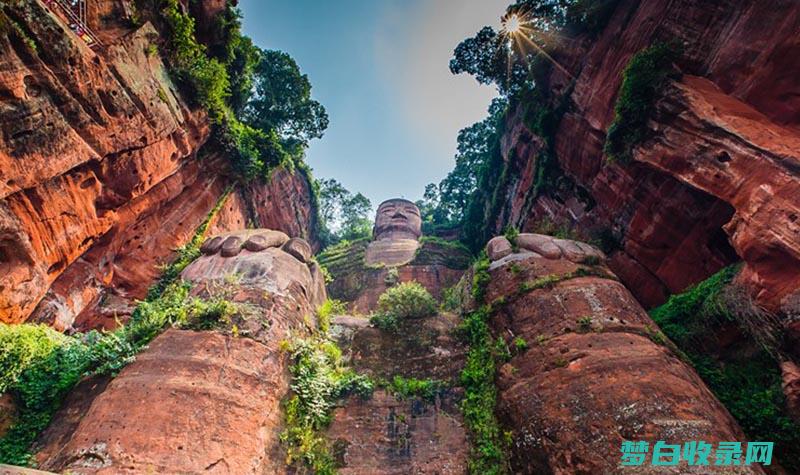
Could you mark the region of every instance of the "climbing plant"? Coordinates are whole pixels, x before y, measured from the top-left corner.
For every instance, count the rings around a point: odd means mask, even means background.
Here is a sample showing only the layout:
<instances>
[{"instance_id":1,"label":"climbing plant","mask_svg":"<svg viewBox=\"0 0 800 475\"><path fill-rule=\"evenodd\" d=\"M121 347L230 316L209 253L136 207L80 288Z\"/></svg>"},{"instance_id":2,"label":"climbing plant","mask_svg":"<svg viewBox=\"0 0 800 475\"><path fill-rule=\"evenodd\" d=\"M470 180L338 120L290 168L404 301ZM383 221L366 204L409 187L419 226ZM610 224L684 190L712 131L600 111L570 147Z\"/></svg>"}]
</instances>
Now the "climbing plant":
<instances>
[{"instance_id":1,"label":"climbing plant","mask_svg":"<svg viewBox=\"0 0 800 475\"><path fill-rule=\"evenodd\" d=\"M491 313L490 307L485 302L486 287L490 279L488 271L489 261L485 254L475 263L472 290L473 298L478 306L475 310L465 313L459 330L464 337L468 346L466 364L459 378L466 394L460 406L471 437L472 449L469 464L469 474L503 474L508 472L505 453L506 445L500 425L495 414L497 399L497 389L495 385L496 369L498 362L497 348L488 323Z\"/></svg>"},{"instance_id":2,"label":"climbing plant","mask_svg":"<svg viewBox=\"0 0 800 475\"><path fill-rule=\"evenodd\" d=\"M327 442L321 432L330 422L332 410L339 399L350 394L355 394L366 398L372 395L375 383L367 377L356 373L344 364L339 346L329 337L327 324L317 326L308 337L298 337L282 342L282 349L288 353L292 362L290 369L292 377L290 386L291 394L284 403L286 429L279 436L287 449L286 465L309 468L316 474L336 474L336 464ZM329 302L320 308L323 315L342 307L338 302Z\"/></svg>"}]
</instances>

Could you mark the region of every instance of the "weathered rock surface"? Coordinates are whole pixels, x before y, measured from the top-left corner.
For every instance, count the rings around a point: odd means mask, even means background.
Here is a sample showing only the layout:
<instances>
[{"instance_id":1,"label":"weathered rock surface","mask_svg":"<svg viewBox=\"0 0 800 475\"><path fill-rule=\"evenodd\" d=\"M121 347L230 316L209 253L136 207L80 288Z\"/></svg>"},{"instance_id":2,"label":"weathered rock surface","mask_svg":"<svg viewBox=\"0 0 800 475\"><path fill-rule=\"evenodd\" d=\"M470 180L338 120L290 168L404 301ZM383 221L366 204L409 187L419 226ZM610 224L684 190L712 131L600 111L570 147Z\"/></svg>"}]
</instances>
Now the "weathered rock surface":
<instances>
[{"instance_id":1,"label":"weathered rock surface","mask_svg":"<svg viewBox=\"0 0 800 475\"><path fill-rule=\"evenodd\" d=\"M32 318L62 329L74 326L80 329L114 327L116 318L124 318L160 272L157 265L171 261L175 249L190 239L228 185L225 158L212 155L200 160L195 154L209 134L204 114L188 107L170 78L158 54L148 54L160 37L149 23L131 32L121 2L102 2L88 19L106 46L93 52L39 2L13 2L2 9L28 30L33 41L46 46L33 51L12 31L0 36L2 105L0 115L3 132L0 153L0 321L17 322ZM212 232L244 228L247 224L284 230L295 236L312 237L317 225L306 175L277 170L269 183L255 183L230 195L211 225Z\"/></svg>"},{"instance_id":2,"label":"weathered rock surface","mask_svg":"<svg viewBox=\"0 0 800 475\"><path fill-rule=\"evenodd\" d=\"M670 344L629 292L602 263L580 264L600 252L582 243L549 238L549 244L575 253L554 258L523 254L526 258L514 260L514 272L510 263L493 267L487 291L488 302L504 299L493 306L491 322L495 335L507 339L524 338L530 346L499 369L499 418L513 434L511 465L514 473L617 473L620 457L620 447L623 440L662 440L679 444L687 440L722 441L743 440L743 435L737 424L691 368L670 349ZM547 236L531 236L527 241L536 241L536 250L542 250L547 242ZM636 473L665 473L662 467L636 467ZM736 467L731 473L762 473L759 467ZM672 471L683 474L688 468L684 466ZM526 282L529 290L521 290Z\"/></svg>"},{"instance_id":3,"label":"weathered rock surface","mask_svg":"<svg viewBox=\"0 0 800 475\"><path fill-rule=\"evenodd\" d=\"M783 296L798 287L797 274L787 270L798 266L800 237L795 216L800 215L798 196L798 142L800 82L795 81L800 63L793 60L800 50L796 35L800 24L800 6L794 1L780 1L765 9L761 3L749 0L724 5L708 0L693 0L686 2L622 0L600 33L569 39L552 54L565 71L554 67L544 83L555 97L570 89L569 106L553 138L559 165L573 184L534 198L531 193L536 175L536 160L544 147L542 139L526 129L520 109L509 117L503 142L503 154L513 174L501 196L507 197L493 227L496 234L509 224L526 231L537 230L544 219L572 227L584 237L605 240L609 247L609 265L645 306L652 306L741 257L746 263L741 279L751 287L759 303L775 310ZM683 45L683 57L677 62L686 78L667 91L648 124L651 138L635 150L633 164L606 164L602 150L625 66L633 54L657 41L674 41Z\"/></svg>"},{"instance_id":4,"label":"weathered rock surface","mask_svg":"<svg viewBox=\"0 0 800 475\"><path fill-rule=\"evenodd\" d=\"M370 312L375 306L380 295L391 286L401 282L417 281L422 285L437 299L441 298L443 291L457 283L469 265L471 257L466 250L431 241L420 242L414 241L419 247L409 263L395 267L369 265L365 259L370 245L377 242L356 241L350 247L331 254L327 253L319 256L320 262L328 269L334 280L327 285L330 296L349 303L353 312L365 314Z\"/></svg>"},{"instance_id":5,"label":"weathered rock surface","mask_svg":"<svg viewBox=\"0 0 800 475\"><path fill-rule=\"evenodd\" d=\"M786 399L787 410L794 420L800 423L800 367L795 363L791 361L785 361L781 363L782 381L782 389Z\"/></svg>"},{"instance_id":6,"label":"weathered rock surface","mask_svg":"<svg viewBox=\"0 0 800 475\"><path fill-rule=\"evenodd\" d=\"M276 247L257 252L241 249L235 256L225 257L220 253L204 255L185 269L183 277L193 283L193 294L202 296L222 294L246 308L236 322L236 330L228 332L169 330L159 336L96 397L77 423L62 419L47 430L58 432L59 423L76 425L70 433L51 438L52 446L45 445L39 453L40 466L53 470L75 473L280 473L285 470L278 439L282 416L278 404L288 389L287 356L278 349L279 341L287 337L289 330L303 331L305 319L326 296L313 293L319 286L307 265Z\"/></svg>"},{"instance_id":7,"label":"weathered rock surface","mask_svg":"<svg viewBox=\"0 0 800 475\"><path fill-rule=\"evenodd\" d=\"M440 395L433 404L417 398L402 401L382 390L377 390L367 402L351 397L344 406L335 410L333 420L326 434L333 447L334 455L341 467L337 472L343 475L433 474L448 475L460 475L466 473L469 446L456 398L451 394Z\"/></svg>"},{"instance_id":8,"label":"weathered rock surface","mask_svg":"<svg viewBox=\"0 0 800 475\"><path fill-rule=\"evenodd\" d=\"M55 279L102 238L118 231L131 216L168 197L174 198L198 179L195 171L184 166L193 162L194 153L209 133L203 115L185 106L159 58L145 53L158 35L149 24L110 46L100 55L92 51L39 2L13 2L2 9L29 29L32 40L44 46L32 51L12 33L0 36L0 47L3 67L0 76L3 106L0 110L3 138L0 142L0 209L3 216L0 234L3 288L0 292L0 315L3 321L21 321L27 317ZM206 183L197 183L194 196L202 204L202 190L215 185L206 178Z\"/></svg>"},{"instance_id":9,"label":"weathered rock surface","mask_svg":"<svg viewBox=\"0 0 800 475\"><path fill-rule=\"evenodd\" d=\"M463 391L458 386L458 378L464 363L466 348L452 334L460 319L454 314L441 314L435 316L401 322L398 331L389 333L370 326L365 318L345 316L335 318L332 323L332 331L352 367L360 373L391 381L394 376L424 380L433 379L445 384L432 401L416 397L403 399L385 390L377 390L371 398L350 397L334 411L331 425L325 433L332 446L342 474L464 474L470 447L459 406Z\"/></svg>"}]
</instances>

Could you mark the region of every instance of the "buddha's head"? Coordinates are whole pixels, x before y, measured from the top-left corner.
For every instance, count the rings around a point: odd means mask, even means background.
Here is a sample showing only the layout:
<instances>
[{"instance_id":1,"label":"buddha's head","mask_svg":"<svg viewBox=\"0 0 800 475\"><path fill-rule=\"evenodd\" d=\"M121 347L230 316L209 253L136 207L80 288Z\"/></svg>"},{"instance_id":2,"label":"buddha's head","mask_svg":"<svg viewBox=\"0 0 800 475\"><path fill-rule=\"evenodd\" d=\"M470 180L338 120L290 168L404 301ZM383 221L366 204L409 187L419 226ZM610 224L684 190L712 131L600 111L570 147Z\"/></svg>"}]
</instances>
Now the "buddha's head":
<instances>
[{"instance_id":1,"label":"buddha's head","mask_svg":"<svg viewBox=\"0 0 800 475\"><path fill-rule=\"evenodd\" d=\"M398 198L385 201L378 207L373 232L373 240L400 239L418 239L421 235L421 218L419 209L413 202L403 199Z\"/></svg>"}]
</instances>

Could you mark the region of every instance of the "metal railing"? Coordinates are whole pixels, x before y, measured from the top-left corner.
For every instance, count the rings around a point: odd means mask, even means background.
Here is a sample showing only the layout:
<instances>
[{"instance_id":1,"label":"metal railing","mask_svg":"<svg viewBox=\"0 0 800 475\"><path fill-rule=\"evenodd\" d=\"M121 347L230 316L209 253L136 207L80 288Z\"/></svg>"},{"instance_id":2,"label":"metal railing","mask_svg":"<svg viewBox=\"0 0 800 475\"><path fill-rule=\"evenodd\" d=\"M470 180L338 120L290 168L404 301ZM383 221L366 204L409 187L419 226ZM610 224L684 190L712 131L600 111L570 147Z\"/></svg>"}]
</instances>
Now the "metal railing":
<instances>
[{"instance_id":1,"label":"metal railing","mask_svg":"<svg viewBox=\"0 0 800 475\"><path fill-rule=\"evenodd\" d=\"M56 13L61 13L69 23L69 28L79 37L83 40L91 47L102 46L97 36L89 27L87 23L87 0L43 0L44 4Z\"/></svg>"}]
</instances>

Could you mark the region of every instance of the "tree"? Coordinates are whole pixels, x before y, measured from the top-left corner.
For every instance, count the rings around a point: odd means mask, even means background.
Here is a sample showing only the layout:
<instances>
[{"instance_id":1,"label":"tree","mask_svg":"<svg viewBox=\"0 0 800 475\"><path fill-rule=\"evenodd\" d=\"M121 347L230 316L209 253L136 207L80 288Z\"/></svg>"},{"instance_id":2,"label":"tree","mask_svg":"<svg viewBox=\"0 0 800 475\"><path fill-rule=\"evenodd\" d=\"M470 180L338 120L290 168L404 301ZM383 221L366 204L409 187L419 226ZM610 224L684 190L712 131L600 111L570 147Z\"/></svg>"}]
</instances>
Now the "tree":
<instances>
[{"instance_id":1,"label":"tree","mask_svg":"<svg viewBox=\"0 0 800 475\"><path fill-rule=\"evenodd\" d=\"M427 184L422 200L416 202L420 209L424 224L428 228L439 226L451 226L462 224L467 210L477 191L480 176L487 166L489 157L498 139L498 132L508 105L507 100L501 97L493 100L489 108L489 114L487 118L461 130L458 135L457 150L454 169L438 184Z\"/></svg>"},{"instance_id":2,"label":"tree","mask_svg":"<svg viewBox=\"0 0 800 475\"><path fill-rule=\"evenodd\" d=\"M279 51L269 50L261 50L259 60L253 69L252 93L244 108L243 119L248 125L261 130L275 130L287 150L303 150L312 138L321 138L329 122L328 116L323 106L315 100L311 99L311 86L307 76L301 73L299 67L290 55Z\"/></svg>"},{"instance_id":3,"label":"tree","mask_svg":"<svg viewBox=\"0 0 800 475\"><path fill-rule=\"evenodd\" d=\"M323 224L321 233L324 248L343 240L351 240L372 235L372 221L368 218L372 208L370 200L361 193L353 194L335 179L322 179L318 181L320 190L319 192L320 214Z\"/></svg>"},{"instance_id":4,"label":"tree","mask_svg":"<svg viewBox=\"0 0 800 475\"><path fill-rule=\"evenodd\" d=\"M473 37L463 40L456 48L449 67L453 74L467 73L473 75L480 84L494 84L502 95L513 96L526 85L531 86L530 70L545 61L553 61L544 51L551 51L560 38L586 32L596 34L606 23L620 0L520 0L507 8L503 20L512 16L521 16L524 26L519 32L509 35L487 26L478 31Z\"/></svg>"},{"instance_id":5,"label":"tree","mask_svg":"<svg viewBox=\"0 0 800 475\"><path fill-rule=\"evenodd\" d=\"M339 234L339 238L351 240L371 235L372 229L372 222L369 218L372 206L370 200L365 196L359 192L354 195L350 195L342 202L341 209L341 215L342 225Z\"/></svg>"},{"instance_id":6,"label":"tree","mask_svg":"<svg viewBox=\"0 0 800 475\"><path fill-rule=\"evenodd\" d=\"M495 32L493 28L486 26L479 31L476 35L461 42L454 51L454 56L449 63L450 71L454 74L467 73L473 75L480 84L495 84L501 94L509 95L514 93L527 76L527 67L519 59L513 50L508 46L507 39Z\"/></svg>"}]
</instances>

